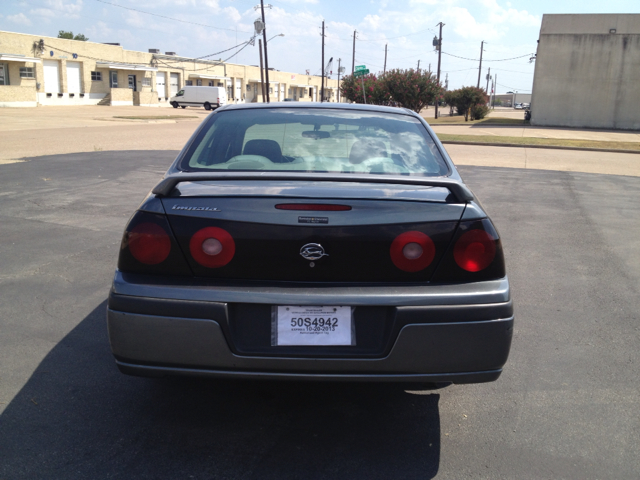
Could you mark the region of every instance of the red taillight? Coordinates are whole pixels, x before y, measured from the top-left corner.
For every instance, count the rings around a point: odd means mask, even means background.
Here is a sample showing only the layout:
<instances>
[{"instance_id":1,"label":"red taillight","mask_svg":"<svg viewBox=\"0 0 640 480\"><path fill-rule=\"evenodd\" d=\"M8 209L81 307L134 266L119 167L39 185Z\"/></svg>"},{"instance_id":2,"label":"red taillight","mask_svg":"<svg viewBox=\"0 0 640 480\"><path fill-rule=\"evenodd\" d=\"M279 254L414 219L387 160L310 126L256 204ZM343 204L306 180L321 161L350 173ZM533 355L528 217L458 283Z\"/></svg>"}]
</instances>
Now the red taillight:
<instances>
[{"instance_id":1,"label":"red taillight","mask_svg":"<svg viewBox=\"0 0 640 480\"><path fill-rule=\"evenodd\" d=\"M435 256L435 246L430 237L423 233L416 231L410 231L401 234L395 238L390 247L390 256L395 266L400 269L407 272L416 272L422 270L431 264Z\"/></svg>"},{"instance_id":2,"label":"red taillight","mask_svg":"<svg viewBox=\"0 0 640 480\"><path fill-rule=\"evenodd\" d=\"M287 210L312 211L347 211L352 209L352 206L343 205L321 204L278 204L274 206L276 209Z\"/></svg>"},{"instance_id":3,"label":"red taillight","mask_svg":"<svg viewBox=\"0 0 640 480\"><path fill-rule=\"evenodd\" d=\"M232 237L226 230L216 227L207 227L198 231L192 236L189 246L191 254L196 261L201 265L210 268L217 268L227 265L232 259L235 253L235 243Z\"/></svg>"},{"instance_id":4,"label":"red taillight","mask_svg":"<svg viewBox=\"0 0 640 480\"><path fill-rule=\"evenodd\" d=\"M169 236L165 230L157 224L151 223L141 223L133 228L129 233L128 238L128 246L131 253L135 259L144 264L149 265L155 265L164 261L169 255L171 248L171 241Z\"/></svg>"},{"instance_id":5,"label":"red taillight","mask_svg":"<svg viewBox=\"0 0 640 480\"><path fill-rule=\"evenodd\" d=\"M454 248L454 259L458 266L467 271L472 272L477 272L482 270L489 266L495 257L496 251L495 241L485 230L475 229L466 232L457 241Z\"/></svg>"}]
</instances>

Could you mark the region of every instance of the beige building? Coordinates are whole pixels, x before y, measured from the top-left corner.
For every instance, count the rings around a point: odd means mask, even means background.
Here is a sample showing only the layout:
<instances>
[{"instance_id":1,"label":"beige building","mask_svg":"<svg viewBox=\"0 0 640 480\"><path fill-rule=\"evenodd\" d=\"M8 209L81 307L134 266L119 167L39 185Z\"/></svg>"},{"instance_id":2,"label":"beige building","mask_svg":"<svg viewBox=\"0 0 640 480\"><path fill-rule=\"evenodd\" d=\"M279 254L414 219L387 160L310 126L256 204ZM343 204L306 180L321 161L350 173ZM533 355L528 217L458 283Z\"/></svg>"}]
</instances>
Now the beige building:
<instances>
[{"instance_id":1,"label":"beige building","mask_svg":"<svg viewBox=\"0 0 640 480\"><path fill-rule=\"evenodd\" d=\"M640 14L611 14L567 15L554 14L543 16L537 53L531 105L532 125L579 127L640 130Z\"/></svg>"},{"instance_id":2,"label":"beige building","mask_svg":"<svg viewBox=\"0 0 640 480\"><path fill-rule=\"evenodd\" d=\"M43 105L124 105L169 106L169 98L185 85L217 86L226 88L230 103L262 102L262 86L259 67L182 57L170 52L163 54L153 48L148 52L127 51L119 45L79 41L0 31L0 107L29 107ZM269 70L270 101L320 101L321 77ZM338 80L325 80L325 99L334 103L337 99Z\"/></svg>"}]
</instances>

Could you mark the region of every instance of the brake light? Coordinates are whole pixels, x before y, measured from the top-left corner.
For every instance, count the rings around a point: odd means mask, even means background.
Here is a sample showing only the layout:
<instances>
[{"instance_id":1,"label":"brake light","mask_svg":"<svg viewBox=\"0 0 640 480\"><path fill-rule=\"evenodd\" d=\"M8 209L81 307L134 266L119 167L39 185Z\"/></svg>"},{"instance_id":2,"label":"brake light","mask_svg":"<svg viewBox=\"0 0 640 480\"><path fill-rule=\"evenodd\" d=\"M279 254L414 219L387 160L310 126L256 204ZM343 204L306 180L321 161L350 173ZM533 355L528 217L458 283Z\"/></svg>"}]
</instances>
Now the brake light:
<instances>
[{"instance_id":1,"label":"brake light","mask_svg":"<svg viewBox=\"0 0 640 480\"><path fill-rule=\"evenodd\" d=\"M478 229L466 231L457 241L454 248L454 259L458 266L469 272L478 272L488 267L495 258L496 250L495 241L486 231Z\"/></svg>"},{"instance_id":2,"label":"brake light","mask_svg":"<svg viewBox=\"0 0 640 480\"><path fill-rule=\"evenodd\" d=\"M347 211L353 208L350 206L344 205L322 204L278 204L274 206L276 209L287 210L312 211Z\"/></svg>"},{"instance_id":3,"label":"brake light","mask_svg":"<svg viewBox=\"0 0 640 480\"><path fill-rule=\"evenodd\" d=\"M134 258L140 262L147 265L155 265L161 263L168 257L171 250L171 241L169 236L163 228L156 224L147 222L139 224L130 231L128 237L128 243L129 249Z\"/></svg>"},{"instance_id":4,"label":"brake light","mask_svg":"<svg viewBox=\"0 0 640 480\"><path fill-rule=\"evenodd\" d=\"M232 259L235 253L235 243L232 236L226 230L216 227L205 227L194 234L190 240L189 247L192 256L200 265L210 268L218 268L227 265Z\"/></svg>"},{"instance_id":5,"label":"brake light","mask_svg":"<svg viewBox=\"0 0 640 480\"><path fill-rule=\"evenodd\" d=\"M498 233L492 223L487 217L483 219L464 221L460 223L447 251L440 261L431 281L436 283L441 282L480 281L498 279L505 277L506 271L501 241Z\"/></svg>"},{"instance_id":6,"label":"brake light","mask_svg":"<svg viewBox=\"0 0 640 480\"><path fill-rule=\"evenodd\" d=\"M416 272L424 269L430 265L435 256L436 249L434 243L429 236L421 232L415 231L409 231L401 234L396 237L392 243L390 249L390 256L395 266L400 269L407 272Z\"/></svg>"}]
</instances>

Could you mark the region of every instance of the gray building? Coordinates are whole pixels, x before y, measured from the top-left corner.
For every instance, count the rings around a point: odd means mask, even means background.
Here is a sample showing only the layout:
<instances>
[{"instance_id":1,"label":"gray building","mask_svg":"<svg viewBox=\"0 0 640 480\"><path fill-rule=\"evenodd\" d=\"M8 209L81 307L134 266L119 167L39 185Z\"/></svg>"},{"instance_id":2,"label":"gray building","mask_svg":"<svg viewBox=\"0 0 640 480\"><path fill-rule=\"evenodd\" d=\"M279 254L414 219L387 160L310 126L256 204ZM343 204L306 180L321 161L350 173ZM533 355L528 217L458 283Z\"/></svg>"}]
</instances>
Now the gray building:
<instances>
[{"instance_id":1,"label":"gray building","mask_svg":"<svg viewBox=\"0 0 640 480\"><path fill-rule=\"evenodd\" d=\"M559 126L640 130L640 14L547 14L543 16L537 53L532 96L532 125Z\"/></svg>"}]
</instances>

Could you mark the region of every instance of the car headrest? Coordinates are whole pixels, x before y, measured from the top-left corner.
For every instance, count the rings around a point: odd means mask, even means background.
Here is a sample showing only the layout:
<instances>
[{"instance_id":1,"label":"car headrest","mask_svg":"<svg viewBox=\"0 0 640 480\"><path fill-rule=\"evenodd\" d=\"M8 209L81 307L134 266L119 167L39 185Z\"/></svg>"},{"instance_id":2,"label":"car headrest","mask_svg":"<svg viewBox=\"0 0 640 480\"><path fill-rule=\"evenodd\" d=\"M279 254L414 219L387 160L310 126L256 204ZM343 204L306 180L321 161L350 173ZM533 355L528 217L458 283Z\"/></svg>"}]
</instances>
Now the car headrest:
<instances>
[{"instance_id":1,"label":"car headrest","mask_svg":"<svg viewBox=\"0 0 640 480\"><path fill-rule=\"evenodd\" d=\"M244 155L258 155L263 156L275 163L283 163L282 152L280 146L276 141L264 139L255 139L247 142L245 145L243 152Z\"/></svg>"},{"instance_id":2,"label":"car headrest","mask_svg":"<svg viewBox=\"0 0 640 480\"><path fill-rule=\"evenodd\" d=\"M358 164L370 158L379 157L388 157L388 156L385 144L380 140L372 138L368 139L359 139L352 145L349 157L350 164Z\"/></svg>"}]
</instances>

